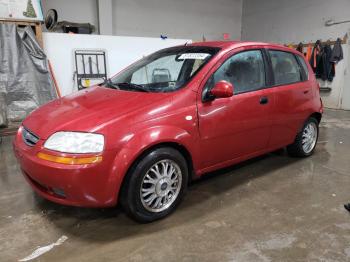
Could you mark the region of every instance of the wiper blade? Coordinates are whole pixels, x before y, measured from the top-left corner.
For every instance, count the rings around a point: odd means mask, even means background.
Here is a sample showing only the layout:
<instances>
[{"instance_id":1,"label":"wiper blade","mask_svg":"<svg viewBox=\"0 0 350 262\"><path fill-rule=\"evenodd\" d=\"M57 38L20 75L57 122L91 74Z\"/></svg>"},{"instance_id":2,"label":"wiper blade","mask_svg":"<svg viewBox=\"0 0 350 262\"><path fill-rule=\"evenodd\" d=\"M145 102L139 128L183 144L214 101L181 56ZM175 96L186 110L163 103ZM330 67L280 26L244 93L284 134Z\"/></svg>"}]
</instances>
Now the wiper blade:
<instances>
[{"instance_id":1,"label":"wiper blade","mask_svg":"<svg viewBox=\"0 0 350 262\"><path fill-rule=\"evenodd\" d=\"M102 83L98 85L101 85L99 86L106 85L104 86L110 87L114 89L119 89L118 85L112 82L113 81L109 78L107 79Z\"/></svg>"},{"instance_id":2,"label":"wiper blade","mask_svg":"<svg viewBox=\"0 0 350 262\"><path fill-rule=\"evenodd\" d=\"M136 90L144 92L151 92L143 86L141 85L125 82L121 83L115 83L114 85L122 87L130 88Z\"/></svg>"}]
</instances>

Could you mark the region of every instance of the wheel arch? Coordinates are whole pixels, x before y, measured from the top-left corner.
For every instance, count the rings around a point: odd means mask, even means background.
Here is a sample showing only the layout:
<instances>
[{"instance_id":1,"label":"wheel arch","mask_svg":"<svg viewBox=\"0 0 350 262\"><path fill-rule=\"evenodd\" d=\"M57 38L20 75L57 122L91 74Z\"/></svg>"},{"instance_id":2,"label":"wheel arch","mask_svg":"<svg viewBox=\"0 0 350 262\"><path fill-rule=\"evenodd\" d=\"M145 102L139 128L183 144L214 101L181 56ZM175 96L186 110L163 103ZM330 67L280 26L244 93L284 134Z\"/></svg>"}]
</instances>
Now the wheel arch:
<instances>
[{"instance_id":1,"label":"wheel arch","mask_svg":"<svg viewBox=\"0 0 350 262\"><path fill-rule=\"evenodd\" d=\"M318 112L314 112L314 113L310 115L308 119L311 118L315 118L318 122L319 123L320 123L322 118L322 114Z\"/></svg>"},{"instance_id":2,"label":"wheel arch","mask_svg":"<svg viewBox=\"0 0 350 262\"><path fill-rule=\"evenodd\" d=\"M306 122L307 121L311 118L313 118L317 120L318 122L319 123L320 123L322 118L322 114L318 112L315 112L311 114L304 120L303 124L302 122L300 126L297 131L297 132L301 132L304 126L304 125Z\"/></svg>"},{"instance_id":3,"label":"wheel arch","mask_svg":"<svg viewBox=\"0 0 350 262\"><path fill-rule=\"evenodd\" d=\"M135 160L131 163L126 172L121 183L119 192L117 198L121 201L123 200L123 196L126 192L126 186L131 176L132 172L132 170L137 164L140 161L148 154L154 150L158 149L159 148L169 147L174 149L180 152L184 157L186 161L188 169L189 179L189 183L194 177L194 171L193 173L194 168L193 159L191 154L189 150L183 144L176 142L171 141L167 142L161 142L157 143L145 148L139 152L138 153L135 158Z\"/></svg>"},{"instance_id":4,"label":"wheel arch","mask_svg":"<svg viewBox=\"0 0 350 262\"><path fill-rule=\"evenodd\" d=\"M145 156L149 153L156 149L160 148L169 147L175 149L181 153L184 157L186 161L188 167L189 175L191 171L192 173L193 167L193 161L192 156L189 150L182 144L178 142L168 141L170 142L161 142L157 143L145 148L138 153L135 159L128 169L126 173L128 174L133 166Z\"/></svg>"}]
</instances>

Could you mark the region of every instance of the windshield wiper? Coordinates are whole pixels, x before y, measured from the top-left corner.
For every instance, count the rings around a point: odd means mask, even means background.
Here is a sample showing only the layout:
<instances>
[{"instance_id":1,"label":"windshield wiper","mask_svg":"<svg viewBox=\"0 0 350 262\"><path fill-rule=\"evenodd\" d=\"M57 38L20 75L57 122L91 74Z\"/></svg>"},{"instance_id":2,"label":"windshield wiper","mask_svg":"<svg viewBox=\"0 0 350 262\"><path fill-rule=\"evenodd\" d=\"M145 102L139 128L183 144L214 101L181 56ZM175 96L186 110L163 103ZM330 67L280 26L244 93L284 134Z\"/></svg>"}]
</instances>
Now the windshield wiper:
<instances>
[{"instance_id":1,"label":"windshield wiper","mask_svg":"<svg viewBox=\"0 0 350 262\"><path fill-rule=\"evenodd\" d=\"M140 91L145 92L151 92L143 86L141 85L125 82L121 83L113 83L113 85L115 85L119 87L124 87L129 88Z\"/></svg>"},{"instance_id":2,"label":"windshield wiper","mask_svg":"<svg viewBox=\"0 0 350 262\"><path fill-rule=\"evenodd\" d=\"M114 89L119 89L118 85L112 82L113 81L109 78L107 79L102 83L98 85L101 85L99 86L106 85L104 86L110 87Z\"/></svg>"}]
</instances>

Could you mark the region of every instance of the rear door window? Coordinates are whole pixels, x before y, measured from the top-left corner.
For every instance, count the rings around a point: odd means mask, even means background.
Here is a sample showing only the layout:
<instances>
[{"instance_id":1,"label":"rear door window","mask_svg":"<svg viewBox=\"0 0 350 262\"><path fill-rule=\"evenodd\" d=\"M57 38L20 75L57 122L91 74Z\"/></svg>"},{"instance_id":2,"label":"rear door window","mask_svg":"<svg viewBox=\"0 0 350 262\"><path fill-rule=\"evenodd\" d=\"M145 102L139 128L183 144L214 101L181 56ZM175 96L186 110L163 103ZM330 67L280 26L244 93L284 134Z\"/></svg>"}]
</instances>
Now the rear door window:
<instances>
[{"instance_id":1,"label":"rear door window","mask_svg":"<svg viewBox=\"0 0 350 262\"><path fill-rule=\"evenodd\" d=\"M300 70L301 70L303 76L303 80L307 81L309 77L309 74L308 67L305 61L301 56L297 55L296 56L298 61L301 66Z\"/></svg>"},{"instance_id":2,"label":"rear door window","mask_svg":"<svg viewBox=\"0 0 350 262\"><path fill-rule=\"evenodd\" d=\"M301 74L299 65L295 57L292 53L282 51L270 50L269 51L269 52L271 59L274 77L275 85L285 85L295 83L302 81L302 76Z\"/></svg>"}]
</instances>

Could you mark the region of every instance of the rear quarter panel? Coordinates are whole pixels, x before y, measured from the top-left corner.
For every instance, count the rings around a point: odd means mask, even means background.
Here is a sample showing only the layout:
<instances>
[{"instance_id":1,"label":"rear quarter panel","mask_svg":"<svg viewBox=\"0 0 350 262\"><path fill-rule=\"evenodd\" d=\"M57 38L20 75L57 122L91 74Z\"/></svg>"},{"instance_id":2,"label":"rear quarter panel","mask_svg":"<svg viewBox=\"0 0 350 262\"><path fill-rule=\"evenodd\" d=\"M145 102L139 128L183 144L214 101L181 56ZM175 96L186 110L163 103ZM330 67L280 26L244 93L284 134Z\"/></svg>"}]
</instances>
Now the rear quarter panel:
<instances>
[{"instance_id":1,"label":"rear quarter panel","mask_svg":"<svg viewBox=\"0 0 350 262\"><path fill-rule=\"evenodd\" d=\"M272 87L272 90L275 94L275 109L271 119L272 129L271 141L270 146L272 147L281 146L285 146L293 143L297 134L302 128L306 120L314 113L318 112L322 113L322 106L320 98L319 90L317 81L309 63L305 59L302 54L294 50L287 48L273 46L266 49L273 49L293 53L303 58L308 67L308 80L292 84L278 86Z\"/></svg>"}]
</instances>

